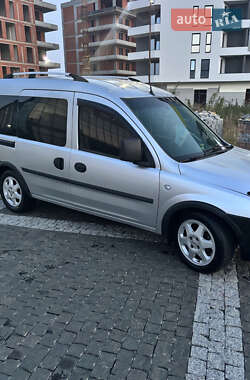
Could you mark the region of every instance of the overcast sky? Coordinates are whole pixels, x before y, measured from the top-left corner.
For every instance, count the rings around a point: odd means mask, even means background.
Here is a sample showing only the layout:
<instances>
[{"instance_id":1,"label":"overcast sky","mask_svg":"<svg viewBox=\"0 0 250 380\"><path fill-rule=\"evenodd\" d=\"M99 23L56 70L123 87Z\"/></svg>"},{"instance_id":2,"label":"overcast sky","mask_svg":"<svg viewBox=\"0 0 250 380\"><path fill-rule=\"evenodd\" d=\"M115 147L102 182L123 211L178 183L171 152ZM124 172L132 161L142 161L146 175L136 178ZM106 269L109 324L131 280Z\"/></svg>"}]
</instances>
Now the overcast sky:
<instances>
[{"instance_id":1,"label":"overcast sky","mask_svg":"<svg viewBox=\"0 0 250 380\"><path fill-rule=\"evenodd\" d=\"M64 62L63 41L62 31L61 10L61 4L70 1L68 0L49 0L49 2L54 4L57 5L57 11L55 12L50 12L46 14L45 15L45 21L48 22L59 25L58 26L58 32L52 32L46 33L46 41L50 42L59 43L60 47L60 50L48 52L48 57L51 61L60 63L61 67L60 71L65 71ZM58 68L57 71L59 71Z\"/></svg>"}]
</instances>

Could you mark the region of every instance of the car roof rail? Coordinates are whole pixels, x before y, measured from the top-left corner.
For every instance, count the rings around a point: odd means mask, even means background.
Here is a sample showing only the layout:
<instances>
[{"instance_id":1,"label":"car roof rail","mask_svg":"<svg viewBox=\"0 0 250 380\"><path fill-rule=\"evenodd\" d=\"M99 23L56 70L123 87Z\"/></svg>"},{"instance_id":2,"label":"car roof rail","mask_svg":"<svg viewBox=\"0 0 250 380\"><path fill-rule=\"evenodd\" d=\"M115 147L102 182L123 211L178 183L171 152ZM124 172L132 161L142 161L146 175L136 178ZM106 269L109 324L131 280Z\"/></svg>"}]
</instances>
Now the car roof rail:
<instances>
[{"instance_id":1,"label":"car roof rail","mask_svg":"<svg viewBox=\"0 0 250 380\"><path fill-rule=\"evenodd\" d=\"M132 77L128 77L129 81L130 80L135 82L144 83L139 80L139 79Z\"/></svg>"},{"instance_id":2,"label":"car roof rail","mask_svg":"<svg viewBox=\"0 0 250 380\"><path fill-rule=\"evenodd\" d=\"M12 79L18 77L27 75L30 78L34 78L38 75L43 76L60 76L69 77L73 79L74 81L87 82L89 81L85 78L79 75L73 73L55 72L18 72L20 73L15 73L6 75L5 78L6 79Z\"/></svg>"}]
</instances>

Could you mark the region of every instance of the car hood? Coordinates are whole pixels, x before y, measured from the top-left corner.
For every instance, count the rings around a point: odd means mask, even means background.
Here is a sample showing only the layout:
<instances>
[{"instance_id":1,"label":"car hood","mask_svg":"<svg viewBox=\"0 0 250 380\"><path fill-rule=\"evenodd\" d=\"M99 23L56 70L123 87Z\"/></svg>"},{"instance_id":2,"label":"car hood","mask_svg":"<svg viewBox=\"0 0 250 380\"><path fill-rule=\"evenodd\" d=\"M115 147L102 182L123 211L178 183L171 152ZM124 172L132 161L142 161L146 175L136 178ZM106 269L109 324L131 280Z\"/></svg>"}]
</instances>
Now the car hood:
<instances>
[{"instance_id":1,"label":"car hood","mask_svg":"<svg viewBox=\"0 0 250 380\"><path fill-rule=\"evenodd\" d=\"M188 177L196 180L199 182L208 183L232 190L240 193L247 194L250 190L250 151L249 151L236 147L224 153L210 157L205 158L200 160L187 163L180 163L179 166L181 174Z\"/></svg>"}]
</instances>

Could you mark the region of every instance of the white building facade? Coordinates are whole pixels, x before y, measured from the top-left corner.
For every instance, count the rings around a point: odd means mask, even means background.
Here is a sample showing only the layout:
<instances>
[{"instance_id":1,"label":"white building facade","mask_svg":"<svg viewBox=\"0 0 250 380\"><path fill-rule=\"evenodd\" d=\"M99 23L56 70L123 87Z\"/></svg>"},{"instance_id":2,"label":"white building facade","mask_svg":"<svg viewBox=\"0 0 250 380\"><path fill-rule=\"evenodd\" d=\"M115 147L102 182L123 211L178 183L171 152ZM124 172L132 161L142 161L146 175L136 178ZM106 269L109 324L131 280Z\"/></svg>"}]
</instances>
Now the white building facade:
<instances>
[{"instance_id":1,"label":"white building facade","mask_svg":"<svg viewBox=\"0 0 250 380\"><path fill-rule=\"evenodd\" d=\"M151 16L152 33L151 44L151 79L152 83L175 93L185 102L198 103L202 104L209 101L215 93L229 102L243 104L250 101L250 0L201 0L197 1L193 0L152 0L151 5L149 0L133 0L128 3L129 11L136 15L136 27L130 28L129 35L136 39L136 52L128 54L130 59L136 62L137 78L148 83L149 59L149 21ZM194 12L199 12L200 9L225 8L241 8L243 18L242 29L233 31L174 31L171 25L171 8L192 8Z\"/></svg>"}]
</instances>

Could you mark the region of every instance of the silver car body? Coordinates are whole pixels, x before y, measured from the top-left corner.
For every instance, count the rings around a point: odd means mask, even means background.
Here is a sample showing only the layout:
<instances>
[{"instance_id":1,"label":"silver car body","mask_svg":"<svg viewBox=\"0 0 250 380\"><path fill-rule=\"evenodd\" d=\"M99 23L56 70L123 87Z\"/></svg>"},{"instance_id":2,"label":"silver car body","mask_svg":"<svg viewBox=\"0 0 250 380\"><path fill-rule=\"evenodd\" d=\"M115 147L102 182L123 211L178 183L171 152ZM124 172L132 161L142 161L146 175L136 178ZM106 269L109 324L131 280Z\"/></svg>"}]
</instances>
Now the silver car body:
<instances>
[{"instance_id":1,"label":"silver car body","mask_svg":"<svg viewBox=\"0 0 250 380\"><path fill-rule=\"evenodd\" d=\"M131 225L160 234L171 221L171 216L175 210L188 207L213 210L223 217L234 228L239 230L238 224L234 222L234 217L250 218L250 198L247 194L250 190L250 152L236 147L223 154L188 163L179 163L167 155L152 137L122 99L152 96L147 85L126 79L112 78L99 79L88 77L88 83L79 82L66 79L49 78L29 79L8 79L0 81L0 95L33 96L52 98L62 98L68 100L67 141L65 147L58 147L0 134L0 141L15 141L15 149L0 143L0 161L2 165L11 164L23 177L33 197L39 199ZM141 138L151 153L155 163L155 168L145 168L125 161L78 150L78 103L79 99L94 101L114 109L128 122ZM64 170L58 170L53 164L55 157L64 157L65 165ZM88 170L84 173L75 172L74 165L78 162L84 163ZM170 93L154 88L155 97L172 97ZM37 171L46 174L38 176Z\"/></svg>"}]
</instances>

